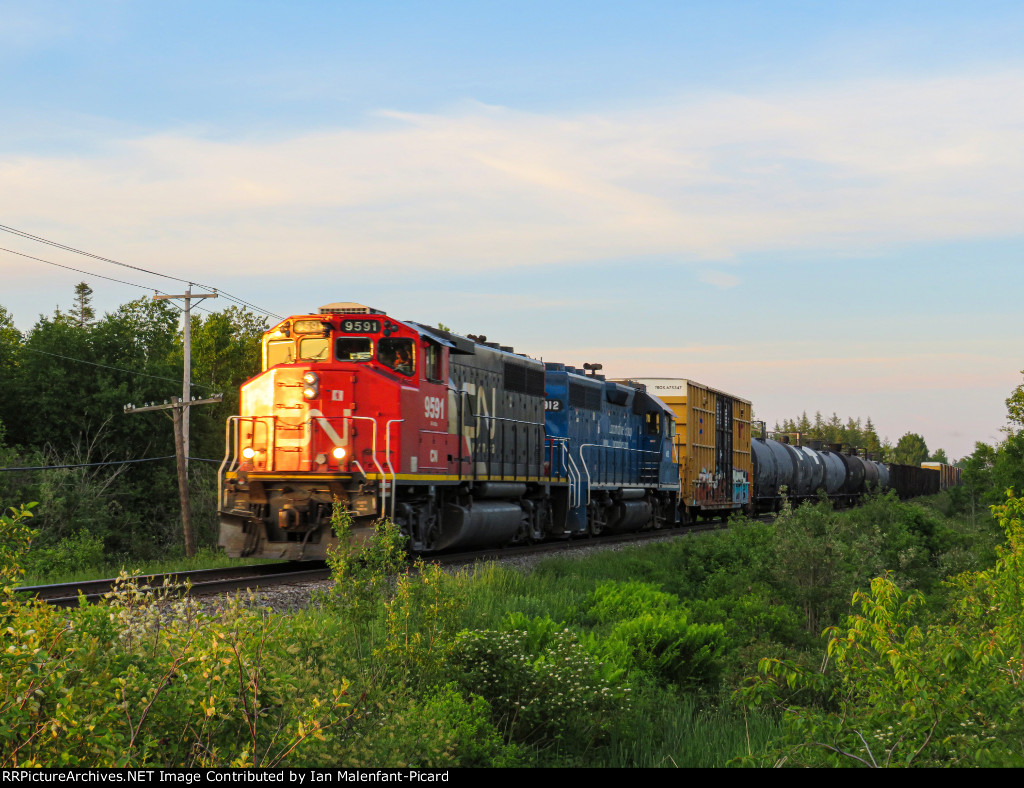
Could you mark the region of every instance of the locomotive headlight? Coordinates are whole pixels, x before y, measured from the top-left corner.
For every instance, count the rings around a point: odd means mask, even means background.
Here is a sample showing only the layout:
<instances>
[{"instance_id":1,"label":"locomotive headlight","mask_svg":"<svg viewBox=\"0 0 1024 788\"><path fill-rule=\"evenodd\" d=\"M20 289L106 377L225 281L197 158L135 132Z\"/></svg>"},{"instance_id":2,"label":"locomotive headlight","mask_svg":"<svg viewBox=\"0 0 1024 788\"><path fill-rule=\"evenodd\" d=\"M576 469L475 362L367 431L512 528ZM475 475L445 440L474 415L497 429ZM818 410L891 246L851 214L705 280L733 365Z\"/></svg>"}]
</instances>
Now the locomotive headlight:
<instances>
[{"instance_id":1,"label":"locomotive headlight","mask_svg":"<svg viewBox=\"0 0 1024 788\"><path fill-rule=\"evenodd\" d=\"M346 455L346 450L342 447L336 447L332 452L333 457L338 460L342 460Z\"/></svg>"},{"instance_id":2,"label":"locomotive headlight","mask_svg":"<svg viewBox=\"0 0 1024 788\"><path fill-rule=\"evenodd\" d=\"M319 376L314 372L310 371L303 374L303 381L306 385L303 391L303 396L308 400L316 399L319 394Z\"/></svg>"},{"instance_id":3,"label":"locomotive headlight","mask_svg":"<svg viewBox=\"0 0 1024 788\"><path fill-rule=\"evenodd\" d=\"M251 447L246 447L241 452L242 456L246 459L252 459L256 454L256 450Z\"/></svg>"}]
</instances>

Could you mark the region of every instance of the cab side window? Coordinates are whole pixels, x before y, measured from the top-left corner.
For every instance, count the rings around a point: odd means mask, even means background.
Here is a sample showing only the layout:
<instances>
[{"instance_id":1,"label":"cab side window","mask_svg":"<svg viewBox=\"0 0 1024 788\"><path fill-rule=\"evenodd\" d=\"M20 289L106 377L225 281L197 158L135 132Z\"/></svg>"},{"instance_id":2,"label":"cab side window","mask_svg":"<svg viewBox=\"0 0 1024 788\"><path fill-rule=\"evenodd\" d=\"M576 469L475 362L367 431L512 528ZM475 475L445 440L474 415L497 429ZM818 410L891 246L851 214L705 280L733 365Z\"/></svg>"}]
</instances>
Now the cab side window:
<instances>
[{"instance_id":1,"label":"cab side window","mask_svg":"<svg viewBox=\"0 0 1024 788\"><path fill-rule=\"evenodd\" d=\"M442 355L441 347L431 342L424 348L424 373L426 378L431 381L437 382L441 381L442 367L441 369Z\"/></svg>"},{"instance_id":2,"label":"cab side window","mask_svg":"<svg viewBox=\"0 0 1024 788\"><path fill-rule=\"evenodd\" d=\"M411 377L415 371L414 344L412 339L396 338L386 338L380 340L378 347L378 360L384 365L405 376Z\"/></svg>"}]
</instances>

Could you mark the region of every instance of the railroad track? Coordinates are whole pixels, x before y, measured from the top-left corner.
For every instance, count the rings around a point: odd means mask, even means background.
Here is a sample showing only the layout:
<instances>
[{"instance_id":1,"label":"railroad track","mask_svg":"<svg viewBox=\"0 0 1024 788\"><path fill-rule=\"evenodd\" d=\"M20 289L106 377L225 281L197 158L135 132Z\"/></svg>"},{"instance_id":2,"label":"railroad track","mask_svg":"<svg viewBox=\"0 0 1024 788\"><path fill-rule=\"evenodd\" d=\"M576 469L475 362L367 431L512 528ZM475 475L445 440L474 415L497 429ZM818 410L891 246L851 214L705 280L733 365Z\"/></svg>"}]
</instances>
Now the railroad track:
<instances>
[{"instance_id":1,"label":"railroad track","mask_svg":"<svg viewBox=\"0 0 1024 788\"><path fill-rule=\"evenodd\" d=\"M327 580L331 572L324 561L270 563L218 569L198 570L140 576L135 579L140 589L153 591L166 589L195 596L205 596L249 589L269 588L273 586ZM430 556L429 560L448 566L538 554L554 555L569 550L592 547L597 548L619 544L638 544L653 538L684 535L723 527L718 523L705 523L689 526L603 536L598 539L571 539L534 544ZM106 579L37 586L24 586L17 589L20 594L62 607L78 606L80 597L89 602L98 601L113 590L116 579Z\"/></svg>"},{"instance_id":2,"label":"railroad track","mask_svg":"<svg viewBox=\"0 0 1024 788\"><path fill-rule=\"evenodd\" d=\"M288 562L253 565L221 569L200 570L141 576L135 579L142 590L156 590L168 588L178 592L199 596L299 582L307 582L329 578L330 570L324 561ZM44 601L55 606L69 607L78 605L80 596L90 602L100 600L113 589L115 578L50 585L21 587L17 589L19 593Z\"/></svg>"}]
</instances>

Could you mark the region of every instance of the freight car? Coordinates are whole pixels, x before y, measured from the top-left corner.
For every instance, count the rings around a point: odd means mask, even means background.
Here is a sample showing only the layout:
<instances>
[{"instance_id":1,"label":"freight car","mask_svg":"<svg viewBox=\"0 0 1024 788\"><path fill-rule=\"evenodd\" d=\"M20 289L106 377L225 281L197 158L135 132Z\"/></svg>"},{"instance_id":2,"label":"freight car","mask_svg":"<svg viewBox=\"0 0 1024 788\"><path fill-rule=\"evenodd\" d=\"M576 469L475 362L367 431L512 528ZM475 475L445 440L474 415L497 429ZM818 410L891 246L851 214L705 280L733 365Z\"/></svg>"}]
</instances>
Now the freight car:
<instances>
[{"instance_id":1,"label":"freight car","mask_svg":"<svg viewBox=\"0 0 1024 788\"><path fill-rule=\"evenodd\" d=\"M220 543L229 555L305 559L323 557L334 538L329 526L334 500L351 512L356 527L365 529L383 515L398 523L417 552L434 552L451 548L511 544L590 533L658 527L675 519L679 482L670 442L675 427L671 409L641 389L617 384L563 365L547 365L481 338L472 339L410 321L399 321L361 304L338 303L283 321L263 335L262 372L241 386L240 415L229 418L226 439L227 452L219 474Z\"/></svg>"},{"instance_id":2,"label":"freight car","mask_svg":"<svg viewBox=\"0 0 1024 788\"><path fill-rule=\"evenodd\" d=\"M750 502L750 483L752 467L750 422L751 406L750 401L690 380L663 378L640 378L629 383L642 386L665 402L673 410L676 420L674 446L680 474L680 501L679 520L683 523L695 522L700 519L727 518L730 514L748 509Z\"/></svg>"},{"instance_id":3,"label":"freight car","mask_svg":"<svg viewBox=\"0 0 1024 788\"><path fill-rule=\"evenodd\" d=\"M935 462L923 462L920 467L938 472L938 488L943 491L962 484L962 469L945 463Z\"/></svg>"},{"instance_id":4,"label":"freight car","mask_svg":"<svg viewBox=\"0 0 1024 788\"><path fill-rule=\"evenodd\" d=\"M891 482L889 468L881 462L853 453L843 453L838 445L824 447L819 441L808 445L792 445L786 435L779 441L767 437L762 423L760 436L752 442L754 484L753 509L759 512L778 510L784 495L794 504L813 499L823 493L838 505L852 505L866 493L888 489Z\"/></svg>"},{"instance_id":5,"label":"freight car","mask_svg":"<svg viewBox=\"0 0 1024 788\"><path fill-rule=\"evenodd\" d=\"M924 467L898 464L889 465L891 485L897 492L901 499L920 496L937 494L940 489L940 475L938 470Z\"/></svg>"}]
</instances>

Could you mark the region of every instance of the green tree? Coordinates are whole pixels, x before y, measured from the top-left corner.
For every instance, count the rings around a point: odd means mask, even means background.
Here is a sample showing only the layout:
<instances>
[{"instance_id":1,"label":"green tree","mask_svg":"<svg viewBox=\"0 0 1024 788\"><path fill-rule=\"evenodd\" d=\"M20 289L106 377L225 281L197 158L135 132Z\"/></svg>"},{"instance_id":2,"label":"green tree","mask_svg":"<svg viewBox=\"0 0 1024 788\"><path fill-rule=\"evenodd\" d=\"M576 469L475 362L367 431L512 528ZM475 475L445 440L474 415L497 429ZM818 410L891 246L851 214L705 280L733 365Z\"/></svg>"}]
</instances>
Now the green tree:
<instances>
[{"instance_id":1,"label":"green tree","mask_svg":"<svg viewBox=\"0 0 1024 788\"><path fill-rule=\"evenodd\" d=\"M23 340L21 333L14 325L12 316L4 307L0 305L0 379L4 384L3 396L0 396L0 423L12 424L22 410L14 386L11 385L17 374L17 368L20 362Z\"/></svg>"},{"instance_id":2,"label":"green tree","mask_svg":"<svg viewBox=\"0 0 1024 788\"><path fill-rule=\"evenodd\" d=\"M1008 418L1011 423L1024 428L1024 383L1017 386L1011 394L1006 400L1006 404L1008 409Z\"/></svg>"},{"instance_id":3,"label":"green tree","mask_svg":"<svg viewBox=\"0 0 1024 788\"><path fill-rule=\"evenodd\" d=\"M76 324L79 328L88 328L92 323L95 317L95 312L91 305L91 300L93 291L86 282L82 281L75 288L75 301L73 310L68 316L72 322Z\"/></svg>"},{"instance_id":4,"label":"green tree","mask_svg":"<svg viewBox=\"0 0 1024 788\"><path fill-rule=\"evenodd\" d=\"M918 466L928 458L928 449L923 437L915 433L907 432L899 440L895 448L893 461L898 464Z\"/></svg>"},{"instance_id":5,"label":"green tree","mask_svg":"<svg viewBox=\"0 0 1024 788\"><path fill-rule=\"evenodd\" d=\"M943 449L938 448L926 461L950 464L949 458Z\"/></svg>"},{"instance_id":6,"label":"green tree","mask_svg":"<svg viewBox=\"0 0 1024 788\"><path fill-rule=\"evenodd\" d=\"M868 417L865 422L863 431L861 444L866 451L875 456L881 456L883 449L882 444L877 433L870 417Z\"/></svg>"},{"instance_id":7,"label":"green tree","mask_svg":"<svg viewBox=\"0 0 1024 788\"><path fill-rule=\"evenodd\" d=\"M197 315L192 316L192 380L199 394L208 395L221 392L224 396L222 403L192 410L193 455L217 459L222 456L224 447L224 425L228 417L238 413L240 385L260 371L261 339L268 326L266 318L258 316L246 309L232 306L222 311L211 313L204 318ZM180 347L175 352L179 371L183 362Z\"/></svg>"},{"instance_id":8,"label":"green tree","mask_svg":"<svg viewBox=\"0 0 1024 788\"><path fill-rule=\"evenodd\" d=\"M920 617L925 601L920 593L907 594L886 576L873 579L870 592L854 594L855 612L844 625L825 631L830 642L820 671L777 659L761 660L761 676L753 679L742 693L753 704L769 700L782 708L786 737L770 755L770 763L782 756L789 765L833 766L858 764L868 766L1024 766L1020 743L1024 734L1024 718L1019 701L1024 682L1024 618L1020 614L1024 591L1024 500L1009 497L1004 506L992 507L1008 539L991 570L959 575L952 583L954 599L951 609L937 620Z\"/></svg>"}]
</instances>

